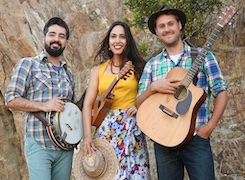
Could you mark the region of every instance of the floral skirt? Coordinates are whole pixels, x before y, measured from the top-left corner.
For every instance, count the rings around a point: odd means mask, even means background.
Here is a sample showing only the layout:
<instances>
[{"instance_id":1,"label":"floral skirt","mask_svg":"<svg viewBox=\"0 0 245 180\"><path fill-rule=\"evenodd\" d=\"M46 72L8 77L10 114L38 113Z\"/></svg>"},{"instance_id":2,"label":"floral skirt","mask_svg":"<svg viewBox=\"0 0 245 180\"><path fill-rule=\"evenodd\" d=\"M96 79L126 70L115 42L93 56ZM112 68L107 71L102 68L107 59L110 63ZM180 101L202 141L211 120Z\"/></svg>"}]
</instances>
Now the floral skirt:
<instances>
[{"instance_id":1,"label":"floral skirt","mask_svg":"<svg viewBox=\"0 0 245 180\"><path fill-rule=\"evenodd\" d=\"M149 159L145 137L139 128L136 123L136 117L134 116L126 119L126 114L124 110L110 110L104 120L100 127L96 129L94 134L94 138L100 138L105 139L110 142L114 149L117 155L119 166L118 172L114 180L125 180L123 179L132 180L146 180L150 179L149 166Z\"/></svg>"}]
</instances>

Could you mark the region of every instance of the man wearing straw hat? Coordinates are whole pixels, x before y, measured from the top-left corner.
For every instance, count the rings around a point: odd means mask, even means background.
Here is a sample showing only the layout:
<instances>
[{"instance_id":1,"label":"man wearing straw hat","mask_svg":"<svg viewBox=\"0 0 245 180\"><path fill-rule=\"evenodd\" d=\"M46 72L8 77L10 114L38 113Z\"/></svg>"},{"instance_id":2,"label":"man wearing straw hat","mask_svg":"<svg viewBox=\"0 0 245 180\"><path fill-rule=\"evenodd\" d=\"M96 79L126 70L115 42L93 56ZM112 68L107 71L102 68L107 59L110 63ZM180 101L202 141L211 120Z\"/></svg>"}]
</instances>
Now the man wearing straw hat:
<instances>
[{"instance_id":1,"label":"man wearing straw hat","mask_svg":"<svg viewBox=\"0 0 245 180\"><path fill-rule=\"evenodd\" d=\"M214 179L214 166L211 148L209 138L212 132L216 126L223 113L227 103L227 89L226 84L214 55L210 52L208 52L202 64L202 68L198 73L198 79L196 86L200 87L207 93L207 98L201 106L196 118L195 131L189 144L182 149L178 150L169 149L155 142L154 143L155 152L158 175L158 179L162 180L179 179L183 179L184 175L184 165L186 168L190 179L199 180L205 179L210 180ZM139 83L139 89L136 102L138 107L149 97L155 93L170 94L174 94L178 86L175 84L181 80L177 78L165 78L168 72L173 68L177 66L189 70L192 64L191 53L191 47L181 39L181 32L184 28L186 21L186 15L181 11L177 9L171 9L169 6L165 5L159 11L151 15L148 21L149 30L154 34L158 36L165 46L160 54L149 60L146 64ZM216 98L212 116L210 116L209 106L211 95Z\"/></svg>"}]
</instances>

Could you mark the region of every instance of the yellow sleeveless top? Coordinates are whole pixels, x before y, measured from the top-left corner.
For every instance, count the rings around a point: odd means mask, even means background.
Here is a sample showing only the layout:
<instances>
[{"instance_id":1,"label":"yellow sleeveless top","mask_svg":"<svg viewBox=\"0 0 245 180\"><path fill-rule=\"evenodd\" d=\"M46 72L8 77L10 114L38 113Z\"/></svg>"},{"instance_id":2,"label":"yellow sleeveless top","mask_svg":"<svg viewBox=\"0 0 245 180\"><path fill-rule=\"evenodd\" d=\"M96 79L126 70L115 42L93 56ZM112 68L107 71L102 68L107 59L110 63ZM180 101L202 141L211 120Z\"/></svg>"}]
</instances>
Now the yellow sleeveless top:
<instances>
[{"instance_id":1,"label":"yellow sleeveless top","mask_svg":"<svg viewBox=\"0 0 245 180\"><path fill-rule=\"evenodd\" d=\"M114 88L114 92L113 90L115 96L113 101L111 109L124 109L128 106L135 106L135 100L137 93L138 87L138 83L133 72L132 72L131 76L129 73L129 77L125 80L123 78L119 80L118 81ZM106 68L110 61L108 59L107 61L103 63L100 65L99 74L99 95L100 95L108 89L110 85L113 81L115 79L116 75L112 74L104 74L104 72L106 69Z\"/></svg>"}]
</instances>

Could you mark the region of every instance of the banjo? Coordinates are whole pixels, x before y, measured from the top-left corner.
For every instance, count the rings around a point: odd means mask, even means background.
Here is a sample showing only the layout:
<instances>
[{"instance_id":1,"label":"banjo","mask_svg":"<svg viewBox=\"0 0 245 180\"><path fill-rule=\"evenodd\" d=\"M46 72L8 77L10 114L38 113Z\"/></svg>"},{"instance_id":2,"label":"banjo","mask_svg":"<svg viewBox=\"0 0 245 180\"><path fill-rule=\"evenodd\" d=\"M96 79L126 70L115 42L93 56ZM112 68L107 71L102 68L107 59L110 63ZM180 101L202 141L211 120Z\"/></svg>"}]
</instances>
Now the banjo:
<instances>
[{"instance_id":1,"label":"banjo","mask_svg":"<svg viewBox=\"0 0 245 180\"><path fill-rule=\"evenodd\" d=\"M63 112L58 112L52 111L48 113L46 113L46 118L43 113L39 112L33 112L34 116L38 118L45 126L49 137L52 143L56 145L58 147L64 150L70 150L76 147L77 147L83 136L83 128L82 117L82 113L78 106L72 102L73 101L66 99L62 99L65 103L65 111Z\"/></svg>"}]
</instances>

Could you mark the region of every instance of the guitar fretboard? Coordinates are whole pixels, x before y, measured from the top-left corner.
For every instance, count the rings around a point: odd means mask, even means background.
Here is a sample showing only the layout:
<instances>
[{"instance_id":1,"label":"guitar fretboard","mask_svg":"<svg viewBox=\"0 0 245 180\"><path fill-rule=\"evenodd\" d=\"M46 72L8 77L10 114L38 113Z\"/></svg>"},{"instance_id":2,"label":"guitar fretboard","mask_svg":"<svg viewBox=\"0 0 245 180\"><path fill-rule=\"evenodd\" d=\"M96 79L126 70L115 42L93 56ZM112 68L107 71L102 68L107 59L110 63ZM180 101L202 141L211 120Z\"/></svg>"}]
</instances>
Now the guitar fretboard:
<instances>
[{"instance_id":1,"label":"guitar fretboard","mask_svg":"<svg viewBox=\"0 0 245 180\"><path fill-rule=\"evenodd\" d=\"M207 52L210 50L217 38L222 28L218 23L215 28L212 32L210 36L206 42L200 53L199 53L187 74L182 81L182 84L186 87L188 87L193 80L193 79L198 71L203 61L206 56Z\"/></svg>"}]
</instances>

